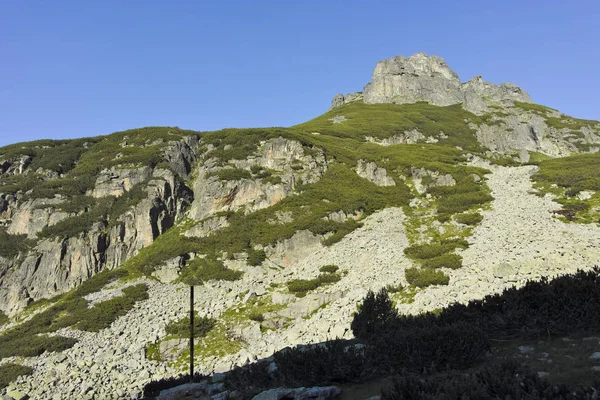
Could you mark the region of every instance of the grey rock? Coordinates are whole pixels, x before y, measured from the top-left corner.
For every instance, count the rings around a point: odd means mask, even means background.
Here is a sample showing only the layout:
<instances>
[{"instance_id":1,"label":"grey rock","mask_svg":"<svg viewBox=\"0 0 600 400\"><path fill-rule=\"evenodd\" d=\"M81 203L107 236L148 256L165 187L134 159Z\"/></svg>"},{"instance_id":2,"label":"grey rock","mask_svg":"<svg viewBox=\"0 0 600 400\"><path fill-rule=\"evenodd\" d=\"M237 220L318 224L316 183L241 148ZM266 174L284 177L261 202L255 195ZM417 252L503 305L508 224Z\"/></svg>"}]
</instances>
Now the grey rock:
<instances>
[{"instance_id":1,"label":"grey rock","mask_svg":"<svg viewBox=\"0 0 600 400\"><path fill-rule=\"evenodd\" d=\"M597 352L593 353L590 357L590 359L596 360L600 360L600 352Z\"/></svg>"},{"instance_id":2,"label":"grey rock","mask_svg":"<svg viewBox=\"0 0 600 400\"><path fill-rule=\"evenodd\" d=\"M502 279L504 278L508 278L509 276L514 275L515 271L514 267L507 263L503 263L498 265L493 266L492 271L494 277Z\"/></svg>"},{"instance_id":3,"label":"grey rock","mask_svg":"<svg viewBox=\"0 0 600 400\"><path fill-rule=\"evenodd\" d=\"M374 183L379 186L395 186L396 182L392 178L387 175L387 171L383 168L379 168L374 162L368 162L364 160L359 160L356 170L357 174L362 177Z\"/></svg>"},{"instance_id":4,"label":"grey rock","mask_svg":"<svg viewBox=\"0 0 600 400\"><path fill-rule=\"evenodd\" d=\"M27 400L30 398L28 394L22 392L22 391L15 389L9 389L7 392L8 396L9 396L15 400Z\"/></svg>"},{"instance_id":5,"label":"grey rock","mask_svg":"<svg viewBox=\"0 0 600 400\"><path fill-rule=\"evenodd\" d=\"M475 113L481 113L488 110L488 106L494 104L510 104L514 101L532 102L527 93L514 84L505 83L498 86L485 82L479 77L474 78L468 82L461 84L458 75L450 69L442 58L434 55L429 57L424 53L419 53L410 57L396 56L379 62L373 72L372 81L364 87L364 101L369 104L382 103L414 103L420 101L425 101L437 106L446 106L463 102L464 108Z\"/></svg>"},{"instance_id":6,"label":"grey rock","mask_svg":"<svg viewBox=\"0 0 600 400\"><path fill-rule=\"evenodd\" d=\"M295 389L281 388L271 389L263 392L253 397L253 400L279 400L283 399L306 400L310 399L323 400L336 399L342 391L339 388L334 386L329 386L325 387L305 388L304 387Z\"/></svg>"}]
</instances>

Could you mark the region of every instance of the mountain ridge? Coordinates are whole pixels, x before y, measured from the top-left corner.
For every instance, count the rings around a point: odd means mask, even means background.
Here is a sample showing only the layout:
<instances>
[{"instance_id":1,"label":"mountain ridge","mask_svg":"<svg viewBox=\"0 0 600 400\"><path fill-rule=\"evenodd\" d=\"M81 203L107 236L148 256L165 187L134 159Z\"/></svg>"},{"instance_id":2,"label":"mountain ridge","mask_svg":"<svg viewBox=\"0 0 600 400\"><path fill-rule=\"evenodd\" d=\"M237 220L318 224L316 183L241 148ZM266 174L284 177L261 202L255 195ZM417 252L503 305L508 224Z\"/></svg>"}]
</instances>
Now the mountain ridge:
<instances>
[{"instance_id":1,"label":"mountain ridge","mask_svg":"<svg viewBox=\"0 0 600 400\"><path fill-rule=\"evenodd\" d=\"M166 326L185 316L185 285L202 285L206 294L196 300L197 309L217 322L196 352L200 371L224 370L294 344L318 342L336 336L350 338L349 319L366 291L388 285L397 289L394 299L401 311L414 314L437 309L454 301L465 302L541 276L567 273L599 263L600 183L598 179L600 125L597 121L579 120L527 101L526 92L499 92L498 100L471 100L476 114L457 103L438 105L415 98L415 71L435 71L431 85L458 80L441 58L421 55L378 63L377 74L382 80L365 93L307 122L288 128L225 129L213 132L184 131L174 127L147 127L94 138L12 145L0 149L0 308L11 322L0 327L0 364L17 360L34 368L33 377L20 379L16 386L43 399L58 393L72 397L69 369L81 380L93 362L91 354L100 350L108 361L91 374L96 398L127 397L150 379L175 374L185 366L185 342L166 334ZM395 67L410 80L404 97L380 97L375 93ZM135 284L136 301L128 302L121 289ZM460 92L452 92L430 100L444 102ZM474 88L486 84L476 79L463 94ZM108 338L123 332L116 346ZM509 219L524 222L512 230ZM66 383L49 389L48 381ZM380 103L380 99L398 101L402 104ZM484 258L495 253L493 262Z\"/></svg>"}]
</instances>

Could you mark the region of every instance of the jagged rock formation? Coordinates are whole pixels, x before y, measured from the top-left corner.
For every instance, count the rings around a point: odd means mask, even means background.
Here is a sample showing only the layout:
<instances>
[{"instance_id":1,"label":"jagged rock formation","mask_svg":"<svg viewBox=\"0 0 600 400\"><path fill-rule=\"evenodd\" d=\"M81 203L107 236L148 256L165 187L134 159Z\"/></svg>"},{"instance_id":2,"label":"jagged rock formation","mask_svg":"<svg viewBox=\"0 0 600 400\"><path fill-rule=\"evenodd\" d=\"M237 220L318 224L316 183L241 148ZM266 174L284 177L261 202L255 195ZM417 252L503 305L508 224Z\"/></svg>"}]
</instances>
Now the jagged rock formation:
<instances>
[{"instance_id":1,"label":"jagged rock formation","mask_svg":"<svg viewBox=\"0 0 600 400\"><path fill-rule=\"evenodd\" d=\"M352 93L345 96L337 94L332 101L332 107L363 99L366 104L389 103L403 104L425 101L438 106L445 106L462 103L466 109L476 114L480 114L488 111L491 105L501 106L512 105L513 100L531 103L531 99L527 93L516 85L509 83L504 83L498 86L483 81L481 76L476 77L465 83L461 83L457 74L451 70L442 58L434 55L428 57L425 53L418 53L410 57L397 56L378 62L373 72L372 81L365 86L363 93Z\"/></svg>"},{"instance_id":2,"label":"jagged rock formation","mask_svg":"<svg viewBox=\"0 0 600 400\"><path fill-rule=\"evenodd\" d=\"M528 156L520 156L521 150L540 152L554 157L567 155L578 152L597 151L600 138L600 125L578 126L581 124L555 123L566 117L555 110L549 109L521 108L520 104L532 104L529 94L514 83L504 83L497 85L484 81L480 75L462 84L457 75L442 58L434 55L428 56L424 53L419 53L409 57L397 56L378 62L373 72L372 81L367 84L362 92L334 96L330 110L345 104L362 101L367 104L392 103L397 104L417 103L422 101L438 106L449 106L455 104L462 104L463 108L477 115L487 117L484 121L471 124L477 132L477 139L485 147L496 153L518 155L522 160ZM385 144L414 142L414 134L405 133L386 140Z\"/></svg>"},{"instance_id":3,"label":"jagged rock formation","mask_svg":"<svg viewBox=\"0 0 600 400\"><path fill-rule=\"evenodd\" d=\"M0 310L8 314L12 314L21 309L29 302L36 299L47 298L74 288L85 280L104 269L112 269L120 265L142 248L150 245L163 232L170 228L192 201L193 195L190 190L180 183L171 171L156 169L152 175L147 187L147 196L121 218L118 224L109 225L102 223L97 223L88 231L77 237L41 240L31 252L13 259L0 262ZM36 209L32 211L32 205L46 201L37 199L26 203L18 209L9 228L9 232L28 234L32 239L49 222L67 218L66 213L61 212L53 213L51 208ZM99 178L100 183L93 192L97 195L100 193L113 194L114 190L105 191L104 178ZM135 179L143 179L137 175L133 175Z\"/></svg>"}]
</instances>

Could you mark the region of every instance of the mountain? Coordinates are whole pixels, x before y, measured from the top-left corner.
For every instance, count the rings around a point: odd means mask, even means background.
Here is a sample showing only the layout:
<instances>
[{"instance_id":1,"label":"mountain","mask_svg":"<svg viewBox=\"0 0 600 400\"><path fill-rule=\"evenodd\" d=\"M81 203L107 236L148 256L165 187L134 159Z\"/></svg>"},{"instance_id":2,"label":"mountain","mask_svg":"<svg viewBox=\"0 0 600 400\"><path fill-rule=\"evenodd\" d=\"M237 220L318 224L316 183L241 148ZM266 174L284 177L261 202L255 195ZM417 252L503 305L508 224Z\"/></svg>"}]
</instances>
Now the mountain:
<instances>
[{"instance_id":1,"label":"mountain","mask_svg":"<svg viewBox=\"0 0 600 400\"><path fill-rule=\"evenodd\" d=\"M493 85L477 77L463 84L441 58L420 53L407 58L399 56L379 62L363 92L335 96L329 111L305 123L287 128L228 129L201 133L172 127L148 127L77 140L45 140L0 147L0 325L0 365L14 362L33 369L30 376L18 378L5 390L38 398L124 398L137 395L146 382L185 371L189 356L184 338L189 284L198 285L195 302L202 337L194 354L200 372L221 372L289 346L353 337L349 326L357 304L372 290L387 286L401 313L416 314L479 298L528 281L588 269L600 262L600 122L569 117L556 110L533 103L528 94L514 84Z\"/></svg>"}]
</instances>

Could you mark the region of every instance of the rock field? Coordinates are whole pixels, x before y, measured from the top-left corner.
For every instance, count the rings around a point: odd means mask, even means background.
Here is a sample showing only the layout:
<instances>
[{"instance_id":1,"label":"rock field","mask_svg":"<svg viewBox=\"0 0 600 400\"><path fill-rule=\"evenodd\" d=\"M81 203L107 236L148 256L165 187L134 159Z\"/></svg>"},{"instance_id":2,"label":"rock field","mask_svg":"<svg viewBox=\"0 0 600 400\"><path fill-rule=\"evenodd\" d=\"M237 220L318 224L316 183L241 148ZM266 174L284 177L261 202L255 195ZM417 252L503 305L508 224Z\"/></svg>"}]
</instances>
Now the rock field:
<instances>
[{"instance_id":1,"label":"rock field","mask_svg":"<svg viewBox=\"0 0 600 400\"><path fill-rule=\"evenodd\" d=\"M272 301L286 305L278 316L285 316L289 322L284 328L261 333L258 322L250 321L241 333L244 343L240 352L220 358L196 359L197 369L205 373L226 371L236 364L266 357L287 346L314 343L338 337L351 338L350 323L357 304L370 288L376 290L385 285L404 282L404 269L412 265L402 252L408 244L403 225L406 218L400 208L388 208L367 218L364 225L331 247L324 247L317 242L306 243L310 251L299 254L283 269L266 262L262 267L243 267L241 262L230 265L235 268L243 268L246 272L241 281L209 283L196 291L195 307L202 314L218 317L224 310L239 307L251 296L271 296ZM544 275L557 275L600 264L600 227L592 225L567 224L556 219L551 212L560 206L549 197L540 197L532 193L530 177L535 167L505 167L484 165L493 172L486 177L495 199L470 238L471 246L462 252L464 268L448 272L451 278L450 286L432 287L418 292L411 304L400 304L400 311L407 313L417 313L442 307L454 301L465 302ZM175 375L180 372L164 363L145 360L145 348L148 343L155 343L165 336L165 324L184 316L188 308L189 295L187 287L179 284L164 284L148 279L142 279L149 287L150 298L137 304L135 308L108 328L97 333L65 329L58 334L80 339L73 348L57 354L45 354L39 357L1 360L0 364L12 361L31 366L34 370L33 376L19 378L4 391L14 396L25 393L36 399L90 399L137 398L148 380ZM317 277L320 266L328 264L338 265L341 271L347 271L338 283L320 288L303 298L288 295L284 287L273 288L270 284ZM105 293L92 296L96 300L119 293L109 288Z\"/></svg>"}]
</instances>

